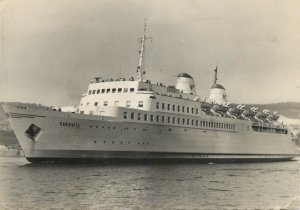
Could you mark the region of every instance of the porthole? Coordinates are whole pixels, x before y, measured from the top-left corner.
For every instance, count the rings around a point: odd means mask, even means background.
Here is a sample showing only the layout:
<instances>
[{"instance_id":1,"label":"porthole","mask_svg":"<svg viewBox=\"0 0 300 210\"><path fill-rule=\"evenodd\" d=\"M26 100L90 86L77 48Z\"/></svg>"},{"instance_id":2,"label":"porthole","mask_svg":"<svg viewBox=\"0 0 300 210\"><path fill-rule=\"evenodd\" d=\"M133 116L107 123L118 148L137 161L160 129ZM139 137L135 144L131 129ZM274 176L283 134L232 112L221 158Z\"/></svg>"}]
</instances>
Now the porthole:
<instances>
[{"instance_id":1,"label":"porthole","mask_svg":"<svg viewBox=\"0 0 300 210\"><path fill-rule=\"evenodd\" d=\"M95 127L98 128L98 126Z\"/></svg>"},{"instance_id":2,"label":"porthole","mask_svg":"<svg viewBox=\"0 0 300 210\"><path fill-rule=\"evenodd\" d=\"M103 141L103 143L106 143L106 141Z\"/></svg>"},{"instance_id":3,"label":"porthole","mask_svg":"<svg viewBox=\"0 0 300 210\"><path fill-rule=\"evenodd\" d=\"M112 141L112 144L114 144L114 141Z\"/></svg>"},{"instance_id":4,"label":"porthole","mask_svg":"<svg viewBox=\"0 0 300 210\"><path fill-rule=\"evenodd\" d=\"M96 143L96 141L93 142Z\"/></svg>"}]
</instances>

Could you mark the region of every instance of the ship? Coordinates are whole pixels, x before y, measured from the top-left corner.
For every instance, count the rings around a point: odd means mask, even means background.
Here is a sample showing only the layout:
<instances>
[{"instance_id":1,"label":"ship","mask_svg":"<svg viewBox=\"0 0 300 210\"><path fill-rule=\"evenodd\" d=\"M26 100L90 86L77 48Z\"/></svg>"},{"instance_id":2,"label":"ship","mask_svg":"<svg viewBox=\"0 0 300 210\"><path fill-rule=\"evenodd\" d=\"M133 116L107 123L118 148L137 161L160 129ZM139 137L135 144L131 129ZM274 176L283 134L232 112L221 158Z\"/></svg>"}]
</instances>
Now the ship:
<instances>
[{"instance_id":1,"label":"ship","mask_svg":"<svg viewBox=\"0 0 300 210\"><path fill-rule=\"evenodd\" d=\"M197 94L193 77L188 73L178 73L176 85L166 85L162 83L154 83L144 78L146 73L144 61L146 41L152 37L146 37L146 23L145 21L143 35L139 40L141 45L139 53L139 61L136 71L136 77L125 78L107 79L96 77L89 83L87 90L82 96L78 105L73 111L65 112L58 107L36 107L21 103L5 103L3 107L6 115L19 142L26 158L30 162L115 162L151 162L155 161L166 162L204 162L208 163L223 162L258 162L287 161L299 156L299 151L292 140L290 131L286 125L278 122L279 114L266 109L262 110L241 104L228 103L226 89L217 81L218 65L214 70L214 78L208 99L203 99Z\"/></svg>"}]
</instances>

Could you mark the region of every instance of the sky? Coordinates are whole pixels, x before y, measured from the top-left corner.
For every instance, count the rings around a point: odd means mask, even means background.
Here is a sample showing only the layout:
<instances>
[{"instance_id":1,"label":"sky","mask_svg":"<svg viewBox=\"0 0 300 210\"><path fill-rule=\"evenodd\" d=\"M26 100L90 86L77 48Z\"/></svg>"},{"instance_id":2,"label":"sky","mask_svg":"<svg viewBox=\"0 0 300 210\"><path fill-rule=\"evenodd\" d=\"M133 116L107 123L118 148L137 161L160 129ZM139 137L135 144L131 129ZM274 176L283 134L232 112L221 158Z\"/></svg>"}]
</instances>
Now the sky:
<instances>
[{"instance_id":1,"label":"sky","mask_svg":"<svg viewBox=\"0 0 300 210\"><path fill-rule=\"evenodd\" d=\"M213 80L216 64L219 71L218 82L226 88L229 101L237 103L271 103L292 101L300 102L300 1L292 0L287 1L277 0L122 0L62 0L58 1L48 0L0 0L0 30L1 46L0 62L1 100L39 103L47 105L74 105L79 103L81 95L86 92L90 80L96 76L110 78L135 76L138 63L139 44L137 40L143 33L144 18L147 18L147 34L154 39L146 43L146 79L171 85L176 83L176 75L182 72L192 75L195 80L197 93L204 98L208 96Z\"/></svg>"}]
</instances>

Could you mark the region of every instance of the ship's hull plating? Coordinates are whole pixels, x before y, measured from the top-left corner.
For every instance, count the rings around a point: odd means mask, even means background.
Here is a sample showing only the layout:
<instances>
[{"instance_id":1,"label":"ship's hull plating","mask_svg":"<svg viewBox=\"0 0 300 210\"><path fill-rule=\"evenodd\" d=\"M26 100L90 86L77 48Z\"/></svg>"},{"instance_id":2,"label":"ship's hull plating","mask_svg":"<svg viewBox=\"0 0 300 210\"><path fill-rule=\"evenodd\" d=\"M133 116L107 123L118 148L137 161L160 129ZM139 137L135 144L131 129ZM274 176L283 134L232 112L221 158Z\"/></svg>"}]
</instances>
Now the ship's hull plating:
<instances>
[{"instance_id":1,"label":"ship's hull plating","mask_svg":"<svg viewBox=\"0 0 300 210\"><path fill-rule=\"evenodd\" d=\"M281 161L290 160L299 155L299 152L294 144L286 134L281 134L258 132L251 131L247 132L243 130L237 131L221 131L210 129L164 125L150 124L135 122L125 122L103 117L56 112L37 109L24 109L11 105L5 105L4 109L20 144L28 161L33 162L45 162L49 161L62 162L92 162L96 161L107 162L205 162L238 162ZM41 129L34 138L25 133L32 124L36 125Z\"/></svg>"}]
</instances>

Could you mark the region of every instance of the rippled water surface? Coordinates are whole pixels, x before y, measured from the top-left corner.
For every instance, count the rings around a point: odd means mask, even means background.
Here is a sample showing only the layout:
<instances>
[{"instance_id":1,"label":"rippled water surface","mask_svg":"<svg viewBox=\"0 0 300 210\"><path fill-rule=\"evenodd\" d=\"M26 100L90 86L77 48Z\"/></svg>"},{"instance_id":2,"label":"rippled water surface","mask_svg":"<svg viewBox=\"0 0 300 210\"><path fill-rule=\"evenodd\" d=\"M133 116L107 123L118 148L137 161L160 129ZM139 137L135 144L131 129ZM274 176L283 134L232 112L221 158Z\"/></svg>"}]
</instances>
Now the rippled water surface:
<instances>
[{"instance_id":1,"label":"rippled water surface","mask_svg":"<svg viewBox=\"0 0 300 210\"><path fill-rule=\"evenodd\" d=\"M288 208L298 195L299 183L299 161L272 163L246 164L149 164L105 165L93 164L89 165L77 164L68 165L50 164L30 164L23 158L8 158L0 157L0 209L34 208L77 209L155 209L160 208L171 209L253 209Z\"/></svg>"}]
</instances>

